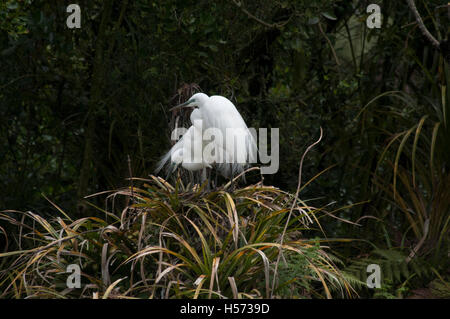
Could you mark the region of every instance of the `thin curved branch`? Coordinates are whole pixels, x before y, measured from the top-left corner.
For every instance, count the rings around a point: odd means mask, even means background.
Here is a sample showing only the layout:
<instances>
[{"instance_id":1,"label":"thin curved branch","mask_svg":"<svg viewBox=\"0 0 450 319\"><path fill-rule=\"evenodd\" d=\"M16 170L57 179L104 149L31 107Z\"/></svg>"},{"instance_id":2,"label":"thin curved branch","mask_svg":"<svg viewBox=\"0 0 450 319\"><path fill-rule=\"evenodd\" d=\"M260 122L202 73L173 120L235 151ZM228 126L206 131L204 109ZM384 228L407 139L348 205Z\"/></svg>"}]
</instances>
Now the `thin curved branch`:
<instances>
[{"instance_id":1,"label":"thin curved branch","mask_svg":"<svg viewBox=\"0 0 450 319\"><path fill-rule=\"evenodd\" d=\"M274 291L276 278L278 267L282 253L282 247L284 243L284 239L290 219L292 215L295 206L298 200L299 193L301 188L302 176L302 172L303 162L306 155L310 150L322 140L323 134L323 130L320 126L320 134L319 139L309 146L303 154L300 161L299 170L297 190L296 191L293 202L290 209L287 220L284 226L283 232L282 232L280 241L279 252L275 266L273 277L272 287L271 292L271 297L273 297L273 293Z\"/></svg>"},{"instance_id":2,"label":"thin curved branch","mask_svg":"<svg viewBox=\"0 0 450 319\"><path fill-rule=\"evenodd\" d=\"M420 15L414 2L414 0L407 0L408 5L413 13L415 17L419 27L422 32L422 33L430 42L435 48L440 49L440 43L428 30L424 24L424 23Z\"/></svg>"},{"instance_id":3,"label":"thin curved branch","mask_svg":"<svg viewBox=\"0 0 450 319\"><path fill-rule=\"evenodd\" d=\"M232 0L235 5L239 8L250 18L265 26L269 28L279 28L283 26L288 23L292 16L290 17L285 21L284 22L271 24L264 21L254 15L247 10L243 7L241 1L233 0Z\"/></svg>"},{"instance_id":4,"label":"thin curved branch","mask_svg":"<svg viewBox=\"0 0 450 319\"><path fill-rule=\"evenodd\" d=\"M327 41L329 45L332 52L332 53L337 65L339 66L340 64L339 60L334 49L332 44L329 38L328 38L323 30L323 29L320 22L318 24L319 29L321 33Z\"/></svg>"}]
</instances>

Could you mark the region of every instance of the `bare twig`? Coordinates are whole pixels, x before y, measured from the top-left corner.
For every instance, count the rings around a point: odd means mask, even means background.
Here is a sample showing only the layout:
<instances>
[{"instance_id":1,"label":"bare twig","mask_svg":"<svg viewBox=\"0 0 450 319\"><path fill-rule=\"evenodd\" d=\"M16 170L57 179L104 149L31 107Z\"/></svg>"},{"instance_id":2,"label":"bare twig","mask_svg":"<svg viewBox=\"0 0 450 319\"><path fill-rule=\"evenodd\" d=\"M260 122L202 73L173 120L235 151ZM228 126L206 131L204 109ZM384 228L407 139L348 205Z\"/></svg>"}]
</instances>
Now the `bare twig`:
<instances>
[{"instance_id":1,"label":"bare twig","mask_svg":"<svg viewBox=\"0 0 450 319\"><path fill-rule=\"evenodd\" d=\"M407 0L408 5L413 13L415 17L419 27L422 32L422 33L430 42L435 48L440 49L440 43L428 30L424 24L424 23L420 15L414 2L414 0Z\"/></svg>"},{"instance_id":2,"label":"bare twig","mask_svg":"<svg viewBox=\"0 0 450 319\"><path fill-rule=\"evenodd\" d=\"M335 60L337 65L340 65L340 63L337 56L332 44L328 37L326 35L322 28L320 21L318 24L319 29L321 33L325 38L327 41L329 45Z\"/></svg>"},{"instance_id":3,"label":"bare twig","mask_svg":"<svg viewBox=\"0 0 450 319\"><path fill-rule=\"evenodd\" d=\"M309 146L303 154L300 163L299 168L298 183L297 188L292 205L290 209L289 214L282 233L280 241L279 252L275 266L272 285L271 294L272 298L275 286L276 278L278 267L282 253L282 248L284 241L284 239L290 219L292 215L294 208L298 200L299 193L301 188L302 172L302 168L304 159L307 153L316 145L320 142L323 136L323 130L320 126L320 136L318 140Z\"/></svg>"},{"instance_id":4,"label":"bare twig","mask_svg":"<svg viewBox=\"0 0 450 319\"><path fill-rule=\"evenodd\" d=\"M239 8L250 18L265 26L269 28L278 28L282 27L288 23L292 16L285 21L284 22L271 24L264 21L254 15L247 10L243 7L241 1L233 0L232 0L235 5Z\"/></svg>"},{"instance_id":5,"label":"bare twig","mask_svg":"<svg viewBox=\"0 0 450 319\"><path fill-rule=\"evenodd\" d=\"M223 187L223 189L227 189L231 184L235 182L242 176L251 171L257 170L261 171L261 169L262 168L254 166L256 167L251 167L245 170L236 176L226 184Z\"/></svg>"},{"instance_id":6,"label":"bare twig","mask_svg":"<svg viewBox=\"0 0 450 319\"><path fill-rule=\"evenodd\" d=\"M131 198L134 198L134 192L133 188L134 190L133 183L133 176L131 166L131 160L129 154L127 154L127 158L128 166L130 181L131 194Z\"/></svg>"},{"instance_id":7,"label":"bare twig","mask_svg":"<svg viewBox=\"0 0 450 319\"><path fill-rule=\"evenodd\" d=\"M0 89L3 89L17 81L25 78L31 77L35 77L38 75L30 74L26 74L24 75L14 79L2 86L0 86Z\"/></svg>"},{"instance_id":8,"label":"bare twig","mask_svg":"<svg viewBox=\"0 0 450 319\"><path fill-rule=\"evenodd\" d=\"M424 229L422 238L420 240L417 244L413 249L409 255L406 259L406 263L409 263L415 256L420 249L424 243L428 234L429 230L429 224L430 220L427 218L424 223Z\"/></svg>"}]
</instances>

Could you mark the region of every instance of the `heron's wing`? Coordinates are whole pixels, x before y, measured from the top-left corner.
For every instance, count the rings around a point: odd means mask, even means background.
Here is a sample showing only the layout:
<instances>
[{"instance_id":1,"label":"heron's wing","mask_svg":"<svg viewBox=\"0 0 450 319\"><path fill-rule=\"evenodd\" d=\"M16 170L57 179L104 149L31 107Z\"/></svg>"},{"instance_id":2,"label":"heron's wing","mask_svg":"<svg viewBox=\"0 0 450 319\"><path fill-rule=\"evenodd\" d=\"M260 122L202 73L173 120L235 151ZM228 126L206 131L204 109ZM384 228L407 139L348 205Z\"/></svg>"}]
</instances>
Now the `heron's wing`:
<instances>
[{"instance_id":1,"label":"heron's wing","mask_svg":"<svg viewBox=\"0 0 450 319\"><path fill-rule=\"evenodd\" d=\"M234 157L234 161L239 160L240 157L231 150L227 150L226 139L229 137L241 142L243 146L237 150L246 159L245 162L256 162L257 148L255 140L242 117L232 102L221 96L211 96L206 106L202 108L201 113L205 128L217 128L222 134L223 139L221 147Z\"/></svg>"},{"instance_id":2,"label":"heron's wing","mask_svg":"<svg viewBox=\"0 0 450 319\"><path fill-rule=\"evenodd\" d=\"M180 155L182 159L182 153L185 143L186 140L191 139L191 137L193 133L193 126L191 126L180 139L177 143L173 145L169 151L164 155L156 165L155 174L157 174L166 164L170 162L169 171L173 171L173 165L179 165L181 161L177 161L172 158L174 156L180 157Z\"/></svg>"},{"instance_id":3,"label":"heron's wing","mask_svg":"<svg viewBox=\"0 0 450 319\"><path fill-rule=\"evenodd\" d=\"M154 172L156 173L154 174L158 174L161 170L171 158L171 151L169 151L163 156L157 164Z\"/></svg>"}]
</instances>

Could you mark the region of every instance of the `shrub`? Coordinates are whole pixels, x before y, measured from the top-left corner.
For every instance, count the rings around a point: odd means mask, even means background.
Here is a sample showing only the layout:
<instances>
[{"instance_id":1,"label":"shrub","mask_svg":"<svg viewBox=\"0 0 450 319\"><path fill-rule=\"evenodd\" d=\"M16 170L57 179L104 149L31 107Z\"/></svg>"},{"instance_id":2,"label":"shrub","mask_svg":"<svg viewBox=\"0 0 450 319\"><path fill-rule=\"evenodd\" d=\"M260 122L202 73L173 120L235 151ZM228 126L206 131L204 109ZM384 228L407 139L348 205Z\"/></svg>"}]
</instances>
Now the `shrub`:
<instances>
[{"instance_id":1,"label":"shrub","mask_svg":"<svg viewBox=\"0 0 450 319\"><path fill-rule=\"evenodd\" d=\"M320 245L321 239L308 239L306 235L316 233L321 228L317 217L325 211L313 207L300 200L295 204L291 218L287 219L294 199L293 195L261 183L239 188L231 189L229 184L211 191L204 191L204 185L183 185L179 179L173 186L161 178L153 176L148 180L134 178L132 182L143 184L111 192L107 197L113 204L112 212L96 207L96 216L100 211L106 214L102 218L95 216L73 220L59 208L60 216L48 221L33 212L4 211L0 215L0 219L17 226L17 233L6 237L12 247L13 243L19 248L0 254L2 269L0 276L1 296L11 298L88 298L92 297L113 298L270 298L349 297L354 295L354 290L335 264L340 262ZM67 267L71 264L80 264L82 288L67 288ZM118 196L123 196L128 203L120 213L114 213ZM280 262L279 272L273 272ZM293 266L296 271L285 271ZM287 221L286 232L282 231Z\"/></svg>"}]
</instances>

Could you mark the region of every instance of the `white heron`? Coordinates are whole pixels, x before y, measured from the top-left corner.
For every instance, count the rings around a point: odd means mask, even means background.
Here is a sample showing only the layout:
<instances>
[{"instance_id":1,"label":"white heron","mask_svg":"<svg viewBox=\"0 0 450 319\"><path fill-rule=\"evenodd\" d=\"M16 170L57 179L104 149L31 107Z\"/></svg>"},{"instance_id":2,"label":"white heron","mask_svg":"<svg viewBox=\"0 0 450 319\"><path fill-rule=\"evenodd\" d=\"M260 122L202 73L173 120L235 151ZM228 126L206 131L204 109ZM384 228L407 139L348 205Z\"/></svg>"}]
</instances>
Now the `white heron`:
<instances>
[{"instance_id":1,"label":"white heron","mask_svg":"<svg viewBox=\"0 0 450 319\"><path fill-rule=\"evenodd\" d=\"M211 164L213 160L205 161L203 155L202 131L200 127L192 125L183 135L179 141L167 152L159 162L155 171L158 172L164 167L166 163L170 163L169 170L169 174L173 172L180 164L185 169L191 172L203 170L205 175L205 168L211 168ZM190 119L193 124L200 120L199 110L195 109L191 114ZM203 176L201 177L204 179L207 177Z\"/></svg>"},{"instance_id":2,"label":"white heron","mask_svg":"<svg viewBox=\"0 0 450 319\"><path fill-rule=\"evenodd\" d=\"M203 93L195 93L188 101L173 108L171 110L179 109L185 107L195 107L190 117L192 125L175 145L163 157L158 164L156 172L160 171L170 159L171 172L179 165L191 172L203 170L202 179L206 179L206 168L211 168L213 164L218 171L223 177L231 178L241 172L251 163L256 162L257 148L255 140L242 117L232 102L223 96L209 96ZM205 139L204 133L210 137Z\"/></svg>"}]
</instances>

